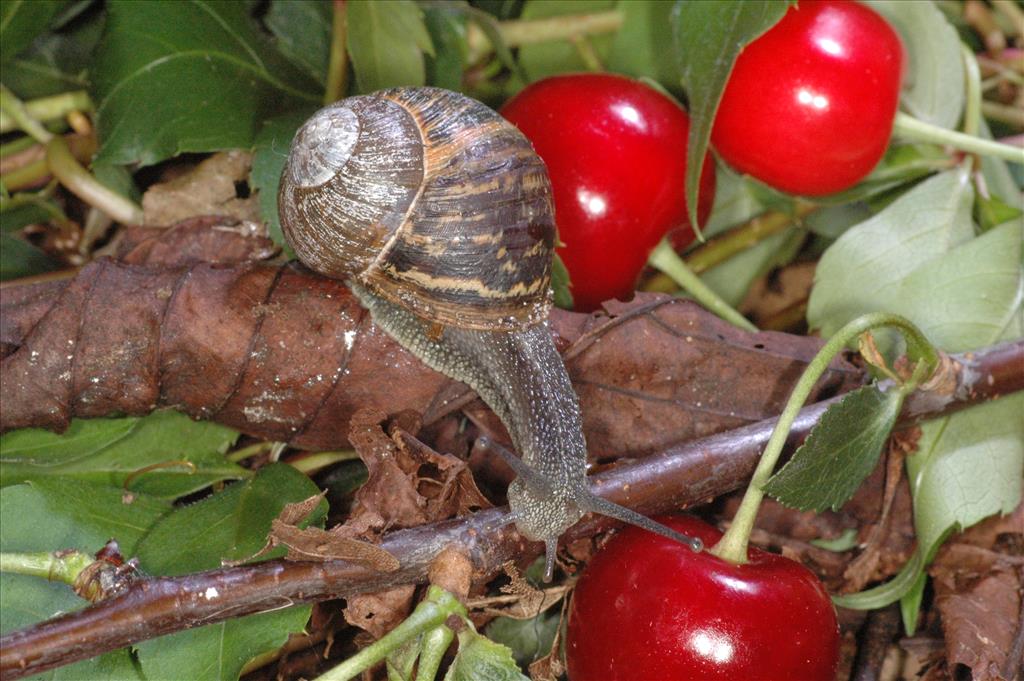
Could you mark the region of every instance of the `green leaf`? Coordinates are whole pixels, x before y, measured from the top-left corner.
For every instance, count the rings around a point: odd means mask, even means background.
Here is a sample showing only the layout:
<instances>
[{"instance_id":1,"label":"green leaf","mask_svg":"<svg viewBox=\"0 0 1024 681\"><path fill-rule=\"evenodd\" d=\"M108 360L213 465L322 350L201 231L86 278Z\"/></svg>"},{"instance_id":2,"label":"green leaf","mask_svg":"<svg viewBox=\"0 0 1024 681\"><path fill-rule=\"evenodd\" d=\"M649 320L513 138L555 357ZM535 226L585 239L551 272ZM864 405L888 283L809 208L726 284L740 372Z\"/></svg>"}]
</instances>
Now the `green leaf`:
<instances>
[{"instance_id":1,"label":"green leaf","mask_svg":"<svg viewBox=\"0 0 1024 681\"><path fill-rule=\"evenodd\" d=\"M635 77L645 77L655 80L678 98L682 93L677 63L665 56L672 54L673 47L670 17L673 4L662 0L627 0L618 2L616 8L623 14L623 24L613 37L607 58L607 66L609 70Z\"/></svg>"},{"instance_id":2,"label":"green leaf","mask_svg":"<svg viewBox=\"0 0 1024 681\"><path fill-rule=\"evenodd\" d=\"M787 10L788 4L779 0L747 0L743 2L728 0L704 0L700 2L677 2L672 18L673 36L683 84L688 96L691 123L688 137L686 195L691 224L699 228L697 216L697 194L703 159L707 150L714 118L729 75L741 50L780 20Z\"/></svg>"},{"instance_id":3,"label":"green leaf","mask_svg":"<svg viewBox=\"0 0 1024 681\"><path fill-rule=\"evenodd\" d=\"M788 506L802 510L838 510L852 495L875 466L902 407L904 394L896 388L882 393L876 386L866 386L849 393L825 412L804 443L781 469L771 477L764 488L766 492Z\"/></svg>"},{"instance_id":4,"label":"green leaf","mask_svg":"<svg viewBox=\"0 0 1024 681\"><path fill-rule=\"evenodd\" d=\"M913 635L916 629L920 612L920 606L923 599L924 591L927 581L927 574L922 570L916 581L910 589L900 600L900 608L905 630L908 636Z\"/></svg>"},{"instance_id":5,"label":"green leaf","mask_svg":"<svg viewBox=\"0 0 1024 681\"><path fill-rule=\"evenodd\" d=\"M201 152L251 146L261 120L319 99L319 87L271 47L247 14L248 3L199 0L139 3L114 0L108 3L105 29L95 55L92 71L99 137L103 143L96 159L115 164L151 164L183 152Z\"/></svg>"},{"instance_id":6,"label":"green leaf","mask_svg":"<svg viewBox=\"0 0 1024 681\"><path fill-rule=\"evenodd\" d=\"M58 268L58 264L38 248L17 236L4 231L0 235L0 281L4 281L32 275L53 270Z\"/></svg>"},{"instance_id":7,"label":"green leaf","mask_svg":"<svg viewBox=\"0 0 1024 681\"><path fill-rule=\"evenodd\" d=\"M298 502L319 492L311 481L293 468L284 464L274 464L261 469L253 479L233 484L221 492L194 504L178 508L161 519L139 545L138 552L142 567L149 572L164 575L182 574L218 567L224 559L245 559L261 549L273 520L287 503ZM282 645L290 633L302 631L308 619L311 606L296 606L184 631L142 643L137 648L142 670L148 680L207 679L235 680L245 663L254 657ZM326 504L321 504L314 521L321 524L326 513Z\"/></svg>"},{"instance_id":8,"label":"green leaf","mask_svg":"<svg viewBox=\"0 0 1024 681\"><path fill-rule=\"evenodd\" d=\"M184 464L155 468L137 476L128 486L132 491L171 498L192 492L224 479L245 477L248 471L226 460L223 455L239 434L226 427L210 422L194 422L185 415L169 411L160 411L143 418L97 419L75 419L63 435L39 429L19 429L0 436L0 485L6 486L27 481L42 481L53 478L87 480L122 488L129 475L148 467L168 462L187 461L194 465L194 470Z\"/></svg>"},{"instance_id":9,"label":"green leaf","mask_svg":"<svg viewBox=\"0 0 1024 681\"><path fill-rule=\"evenodd\" d=\"M554 300L554 304L561 309L572 310L574 303L571 290L570 275L567 268L557 253L553 257L551 276L551 285L553 292Z\"/></svg>"},{"instance_id":10,"label":"green leaf","mask_svg":"<svg viewBox=\"0 0 1024 681\"><path fill-rule=\"evenodd\" d=\"M305 476L287 464L274 464L263 468L251 479L231 484L222 491L193 504L177 508L154 526L139 545L137 551L143 567L151 573L162 575L177 575L219 567L224 560L243 560L256 553L263 547L273 519L277 517L286 504L301 501L318 493L317 487ZM325 501L314 516L318 520L322 520L326 505Z\"/></svg>"},{"instance_id":11,"label":"green leaf","mask_svg":"<svg viewBox=\"0 0 1024 681\"><path fill-rule=\"evenodd\" d=\"M968 173L960 168L936 175L916 186L875 216L849 229L826 251L817 268L815 285L811 293L807 317L811 328L820 329L823 337L829 337L850 320L867 312L886 311L904 314L917 324L923 320L904 313L913 312L901 304L898 289L909 274L954 247L970 240L974 236L970 216L973 192Z\"/></svg>"},{"instance_id":12,"label":"green leaf","mask_svg":"<svg viewBox=\"0 0 1024 681\"><path fill-rule=\"evenodd\" d=\"M0 62L5 63L10 59L28 47L37 36L45 31L62 8L68 4L67 0L5 0L0 6Z\"/></svg>"},{"instance_id":13,"label":"green leaf","mask_svg":"<svg viewBox=\"0 0 1024 681\"><path fill-rule=\"evenodd\" d=\"M1008 205L996 196L985 197L979 196L975 206L979 224L983 232L994 227L1018 218L1024 213L1020 208Z\"/></svg>"},{"instance_id":14,"label":"green leaf","mask_svg":"<svg viewBox=\"0 0 1024 681\"><path fill-rule=\"evenodd\" d=\"M908 66L900 104L914 117L948 129L954 129L962 116L965 100L965 81L959 37L944 15L931 0L908 2L904 0L867 0L866 4L879 13L897 30L906 49Z\"/></svg>"},{"instance_id":15,"label":"green leaf","mask_svg":"<svg viewBox=\"0 0 1024 681\"><path fill-rule=\"evenodd\" d=\"M323 86L325 82L331 42L332 20L332 4L316 0L274 0L270 5L265 19L266 27L276 36L278 48L284 56Z\"/></svg>"},{"instance_id":16,"label":"green leaf","mask_svg":"<svg viewBox=\"0 0 1024 681\"><path fill-rule=\"evenodd\" d=\"M0 552L36 552L73 548L88 552L98 551L110 537L118 540L123 555L131 556L140 537L158 518L170 509L170 503L138 494L127 504L121 489L69 479L61 479L3 488L0 492ZM3 606L0 610L0 633L5 633L31 625L62 613L84 608L88 603L76 596L68 586L25 575L0 572L0 591L3 595ZM126 648L46 673L35 678L133 681L140 678Z\"/></svg>"},{"instance_id":17,"label":"green leaf","mask_svg":"<svg viewBox=\"0 0 1024 681\"><path fill-rule=\"evenodd\" d=\"M458 634L459 645L457 653L443 681L529 681L528 677L524 676L516 665L509 648L489 640L467 627Z\"/></svg>"},{"instance_id":18,"label":"green leaf","mask_svg":"<svg viewBox=\"0 0 1024 681\"><path fill-rule=\"evenodd\" d=\"M514 660L521 668L525 668L534 661L548 654L551 650L560 622L560 609L554 608L528 619L518 619L506 617L497 617L487 625L486 634L492 641L509 647L512 651Z\"/></svg>"},{"instance_id":19,"label":"green leaf","mask_svg":"<svg viewBox=\"0 0 1024 681\"><path fill-rule=\"evenodd\" d=\"M359 92L364 93L396 86L419 86L425 83L424 53L434 55L433 48L420 8L411 0L376 0L372 2L353 2L348 5L348 48Z\"/></svg>"},{"instance_id":20,"label":"green leaf","mask_svg":"<svg viewBox=\"0 0 1024 681\"><path fill-rule=\"evenodd\" d=\"M285 241L280 223L277 203L279 182L295 132L316 109L313 105L271 119L264 124L255 141L253 161L250 178L254 190L256 190L262 216L267 225L270 238L283 249L290 258L295 256Z\"/></svg>"},{"instance_id":21,"label":"green leaf","mask_svg":"<svg viewBox=\"0 0 1024 681\"><path fill-rule=\"evenodd\" d=\"M819 263L808 318L828 336L849 319L868 311L888 311L910 318L938 347L949 352L964 351L1024 335L1021 292L1024 288L1024 226L1019 221L1002 224L975 238L969 216L973 193L966 170L952 170L921 183L876 216L850 229L827 251ZM992 514L1009 512L1021 501L1020 481L1024 474L1024 394L1015 394L923 425L917 453L907 459L918 545L914 558L892 582L836 601L846 607L881 607L915 590L923 570L948 533L967 527Z\"/></svg>"},{"instance_id":22,"label":"green leaf","mask_svg":"<svg viewBox=\"0 0 1024 681\"><path fill-rule=\"evenodd\" d=\"M575 46L568 39L523 45L519 48L518 61L527 78L527 82L531 82L562 73L573 72L581 72L590 70ZM610 10L616 7L615 0L529 0L524 4L520 19L525 20L534 20L567 15L588 14ZM612 46L613 34L587 35L586 40L602 62L606 61Z\"/></svg>"},{"instance_id":23,"label":"green leaf","mask_svg":"<svg viewBox=\"0 0 1024 681\"><path fill-rule=\"evenodd\" d=\"M884 607L898 600L913 589L925 565L920 549L914 551L911 557L898 574L890 581L859 593L833 596L832 600L838 606L851 609L875 609Z\"/></svg>"},{"instance_id":24,"label":"green leaf","mask_svg":"<svg viewBox=\"0 0 1024 681\"><path fill-rule=\"evenodd\" d=\"M428 7L424 9L425 24L435 47L435 55L426 61L426 81L434 86L456 91L462 89L463 72L468 49L466 34L466 13L446 7Z\"/></svg>"},{"instance_id":25,"label":"green leaf","mask_svg":"<svg viewBox=\"0 0 1024 681\"><path fill-rule=\"evenodd\" d=\"M104 12L97 2L91 7L87 7L79 14L60 26L60 30L43 33L15 57L3 63L3 83L23 99L29 99L53 95L68 91L85 89L90 85L85 71L102 31Z\"/></svg>"},{"instance_id":26,"label":"green leaf","mask_svg":"<svg viewBox=\"0 0 1024 681\"><path fill-rule=\"evenodd\" d=\"M854 528L847 528L839 537L828 539L816 539L809 542L815 546L833 552L844 552L855 548L858 544L858 531Z\"/></svg>"},{"instance_id":27,"label":"green leaf","mask_svg":"<svg viewBox=\"0 0 1024 681\"><path fill-rule=\"evenodd\" d=\"M918 452L907 459L907 467L914 504L914 517L918 543L929 562L947 534L952 530L964 529L991 515L1009 513L1020 503L1021 483L1024 473L1024 393L1016 393L953 415L923 423Z\"/></svg>"}]
</instances>

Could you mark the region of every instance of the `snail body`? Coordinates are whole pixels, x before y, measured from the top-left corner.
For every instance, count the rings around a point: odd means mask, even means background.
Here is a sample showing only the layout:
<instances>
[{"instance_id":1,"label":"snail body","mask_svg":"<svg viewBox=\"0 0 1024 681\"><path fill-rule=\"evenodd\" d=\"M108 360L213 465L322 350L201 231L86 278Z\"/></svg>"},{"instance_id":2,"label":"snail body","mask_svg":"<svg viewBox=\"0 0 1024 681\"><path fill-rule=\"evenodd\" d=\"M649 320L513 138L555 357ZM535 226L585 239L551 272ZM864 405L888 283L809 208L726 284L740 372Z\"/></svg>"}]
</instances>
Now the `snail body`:
<instances>
[{"instance_id":1,"label":"snail body","mask_svg":"<svg viewBox=\"0 0 1024 681\"><path fill-rule=\"evenodd\" d=\"M427 365L472 387L505 424L519 457L506 457L518 475L508 489L512 520L526 537L547 543L548 574L552 571L558 537L588 511L608 515L694 545L693 541L639 514L591 494L586 483L586 449L578 401L546 321L551 306L550 269L556 234L550 184L542 161L519 131L486 106L459 94L436 88L397 88L343 100L318 111L296 133L281 180L278 201L284 235L305 265L325 276L343 279L371 314L374 322Z\"/></svg>"}]
</instances>

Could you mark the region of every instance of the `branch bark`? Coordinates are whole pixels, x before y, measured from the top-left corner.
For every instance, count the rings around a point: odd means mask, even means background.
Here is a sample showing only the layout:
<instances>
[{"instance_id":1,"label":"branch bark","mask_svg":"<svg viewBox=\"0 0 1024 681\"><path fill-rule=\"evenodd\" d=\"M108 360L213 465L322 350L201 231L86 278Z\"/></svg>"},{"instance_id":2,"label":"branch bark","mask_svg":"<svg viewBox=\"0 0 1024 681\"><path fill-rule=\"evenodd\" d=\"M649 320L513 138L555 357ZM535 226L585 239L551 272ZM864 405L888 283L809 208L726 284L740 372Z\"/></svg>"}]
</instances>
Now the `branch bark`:
<instances>
[{"instance_id":1,"label":"branch bark","mask_svg":"<svg viewBox=\"0 0 1024 681\"><path fill-rule=\"evenodd\" d=\"M6 679L22 678L167 633L293 604L343 597L426 581L431 563L443 549L455 547L472 560L475 577L483 580L496 573L506 561L539 555L544 546L524 540L511 526L502 525L505 509L491 509L466 517L390 533L380 546L400 560L400 570L383 574L342 561L312 563L277 560L177 577L144 579L122 595L0 638L0 673ZM599 495L648 514L694 505L741 487L748 479L776 421L771 419L673 447L631 464L622 465L591 478L592 487ZM939 377L924 391L910 395L901 418L902 425L942 415L1024 389L1024 340L948 358ZM835 398L811 405L801 411L790 436L790 446L802 440ZM587 517L569 532L569 539L593 535L609 525L608 519Z\"/></svg>"}]
</instances>

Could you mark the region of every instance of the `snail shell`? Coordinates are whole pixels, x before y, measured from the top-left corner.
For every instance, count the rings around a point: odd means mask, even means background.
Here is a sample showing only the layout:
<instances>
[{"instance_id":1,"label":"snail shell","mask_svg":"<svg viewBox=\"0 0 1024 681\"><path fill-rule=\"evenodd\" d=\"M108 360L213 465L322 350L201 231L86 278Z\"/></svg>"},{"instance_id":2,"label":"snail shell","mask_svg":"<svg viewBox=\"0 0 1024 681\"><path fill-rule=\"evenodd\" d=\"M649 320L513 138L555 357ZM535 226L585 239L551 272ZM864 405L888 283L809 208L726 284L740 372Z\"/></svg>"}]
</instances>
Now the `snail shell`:
<instances>
[{"instance_id":1,"label":"snail shell","mask_svg":"<svg viewBox=\"0 0 1024 681\"><path fill-rule=\"evenodd\" d=\"M486 330L518 330L545 320L550 307L550 267L556 234L550 186L544 165L523 135L492 110L470 98L439 88L397 88L346 99L319 111L297 131L278 195L282 226L298 257L310 268L326 276L353 281L422 318L445 325Z\"/></svg>"}]
</instances>

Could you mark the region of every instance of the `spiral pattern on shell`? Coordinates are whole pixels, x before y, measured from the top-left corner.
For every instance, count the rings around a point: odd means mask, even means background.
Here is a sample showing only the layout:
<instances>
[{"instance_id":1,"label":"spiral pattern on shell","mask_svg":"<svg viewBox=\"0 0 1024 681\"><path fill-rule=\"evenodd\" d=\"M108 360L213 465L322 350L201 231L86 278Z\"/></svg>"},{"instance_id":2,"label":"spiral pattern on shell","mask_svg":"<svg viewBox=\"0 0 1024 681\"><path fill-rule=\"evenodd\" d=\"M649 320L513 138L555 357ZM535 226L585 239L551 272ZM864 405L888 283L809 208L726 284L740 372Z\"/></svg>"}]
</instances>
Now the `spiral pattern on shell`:
<instances>
[{"instance_id":1,"label":"spiral pattern on shell","mask_svg":"<svg viewBox=\"0 0 1024 681\"><path fill-rule=\"evenodd\" d=\"M488 107L463 95L438 88L397 88L349 98L319 110L296 133L280 183L279 212L285 236L305 265L325 276L356 281L371 291L429 321L461 328L513 330L544 320L550 308L550 270L555 234L552 197L545 167L523 134Z\"/></svg>"}]
</instances>

